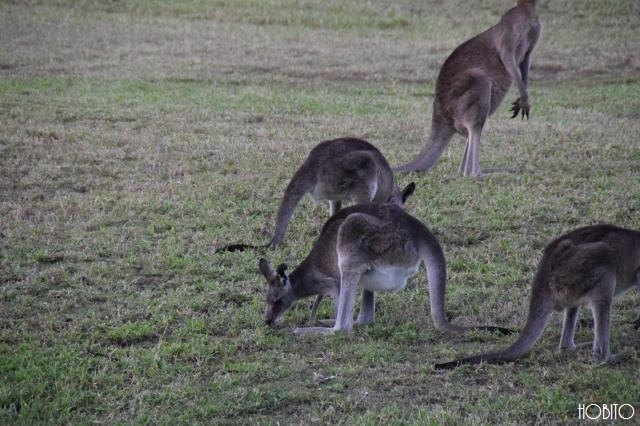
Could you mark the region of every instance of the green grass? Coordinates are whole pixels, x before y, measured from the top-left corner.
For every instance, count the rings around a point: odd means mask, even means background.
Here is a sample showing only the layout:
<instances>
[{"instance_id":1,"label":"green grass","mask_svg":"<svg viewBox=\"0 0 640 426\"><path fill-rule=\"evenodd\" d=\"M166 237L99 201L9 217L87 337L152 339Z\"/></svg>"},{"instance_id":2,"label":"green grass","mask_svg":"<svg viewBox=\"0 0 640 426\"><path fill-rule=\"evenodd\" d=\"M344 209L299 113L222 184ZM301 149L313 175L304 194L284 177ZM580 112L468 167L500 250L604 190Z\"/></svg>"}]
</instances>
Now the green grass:
<instances>
[{"instance_id":1,"label":"green grass","mask_svg":"<svg viewBox=\"0 0 640 426\"><path fill-rule=\"evenodd\" d=\"M314 145L323 140L348 135L364 137L379 147L393 165L411 159L423 146L429 124L434 81L443 59L457 44L495 22L512 1L489 0L468 14L469 1L426 2L188 1L109 1L1 2L0 42L0 424L229 424L482 424L575 423L579 403L628 403L640 407L637 392L640 339L630 323L636 317L638 297L632 293L618 299L613 313L612 347L625 357L619 366L594 366L588 350L572 355L555 353L559 332L555 315L531 354L517 363L435 372L432 363L507 345L511 338L477 333L452 338L436 330L430 321L424 270L401 293L378 296L375 324L342 336L298 338L289 332L307 321L311 299L288 312L282 329L268 329L263 323L264 282L258 272L256 252L214 254L216 248L233 241L264 242L270 237L280 196L293 172ZM465 143L457 136L434 169L425 174L398 177L401 185L414 179L419 187L406 208L430 227L443 245L448 263L447 309L456 324L491 323L520 328L527 312L529 284L542 249L549 239L573 227L604 221L639 229L640 86L638 1L544 2L540 12L546 28L531 71L531 120L508 120L508 99L484 129L481 165L511 168L515 171L475 180L461 177L457 170ZM283 248L265 254L273 263L286 262L293 268L307 255L327 215L326 208L304 199L292 221ZM591 330L581 327L577 339L590 340ZM329 317L332 307L325 301L319 315Z\"/></svg>"}]
</instances>

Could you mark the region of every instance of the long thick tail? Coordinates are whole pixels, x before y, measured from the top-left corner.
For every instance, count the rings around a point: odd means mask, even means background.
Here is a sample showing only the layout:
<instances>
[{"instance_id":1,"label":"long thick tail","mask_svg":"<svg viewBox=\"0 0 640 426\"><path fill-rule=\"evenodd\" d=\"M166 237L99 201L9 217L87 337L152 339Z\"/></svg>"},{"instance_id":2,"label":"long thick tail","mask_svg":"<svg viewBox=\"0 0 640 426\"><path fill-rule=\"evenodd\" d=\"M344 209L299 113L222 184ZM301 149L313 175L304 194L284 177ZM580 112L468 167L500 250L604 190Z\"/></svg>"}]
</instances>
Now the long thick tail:
<instances>
[{"instance_id":1,"label":"long thick tail","mask_svg":"<svg viewBox=\"0 0 640 426\"><path fill-rule=\"evenodd\" d=\"M411 172L428 170L438 161L444 151L455 131L451 125L445 123L441 123L441 119L435 109L434 110L431 129L427 144L418 156L413 160L401 166L395 167L392 171L399 173Z\"/></svg>"},{"instance_id":2,"label":"long thick tail","mask_svg":"<svg viewBox=\"0 0 640 426\"><path fill-rule=\"evenodd\" d=\"M483 330L508 335L514 333L514 330L503 327L488 325L465 327L452 324L447 317L445 309L445 298L447 277L446 274L446 264L443 251L437 240L431 233L427 231L424 237L425 241L421 249L421 256L426 266L429 289L430 309L433 322L437 328L448 333L461 334L469 330Z\"/></svg>"},{"instance_id":3,"label":"long thick tail","mask_svg":"<svg viewBox=\"0 0 640 426\"><path fill-rule=\"evenodd\" d=\"M446 316L445 307L445 296L447 279L446 270L446 264L443 251L438 241L429 231L425 229L424 240L420 249L422 258L426 268L429 291L430 309L430 313L435 326L439 329L446 332L457 334L463 333L466 329L462 327L451 324Z\"/></svg>"},{"instance_id":4,"label":"long thick tail","mask_svg":"<svg viewBox=\"0 0 640 426\"><path fill-rule=\"evenodd\" d=\"M269 247L270 243L262 245L255 245L245 244L239 243L241 244L232 244L224 246L216 250L215 254L223 252L239 252L247 250L256 250L263 249Z\"/></svg>"},{"instance_id":5,"label":"long thick tail","mask_svg":"<svg viewBox=\"0 0 640 426\"><path fill-rule=\"evenodd\" d=\"M310 191L313 185L313 171L308 168L305 163L297 170L286 189L282 199L277 213L275 225L274 235L269 245L278 246L283 243L285 234L289 223L293 216L295 208L305 194Z\"/></svg>"},{"instance_id":6,"label":"long thick tail","mask_svg":"<svg viewBox=\"0 0 640 426\"><path fill-rule=\"evenodd\" d=\"M276 218L275 229L273 237L267 244L261 245L254 245L241 243L227 245L216 250L215 253L226 252L238 252L248 250L258 250L270 247L273 248L282 245L288 224L292 217L295 209L301 199L310 189L310 183L313 177L309 176L310 172L303 164L296 172L288 185L282 198Z\"/></svg>"},{"instance_id":7,"label":"long thick tail","mask_svg":"<svg viewBox=\"0 0 640 426\"><path fill-rule=\"evenodd\" d=\"M501 351L487 353L459 359L444 363L435 364L435 369L452 369L464 364L476 364L484 362L496 364L513 361L521 357L530 351L538 340L543 331L548 317L552 309L552 301L538 286L534 286L532 293L528 318L526 323L517 340L509 347Z\"/></svg>"},{"instance_id":8,"label":"long thick tail","mask_svg":"<svg viewBox=\"0 0 640 426\"><path fill-rule=\"evenodd\" d=\"M509 335L513 334L517 331L516 330L509 328L498 326L487 325L484 325L480 326L471 326L466 328L468 329L475 330L490 331L488 332L498 333L502 335Z\"/></svg>"}]
</instances>

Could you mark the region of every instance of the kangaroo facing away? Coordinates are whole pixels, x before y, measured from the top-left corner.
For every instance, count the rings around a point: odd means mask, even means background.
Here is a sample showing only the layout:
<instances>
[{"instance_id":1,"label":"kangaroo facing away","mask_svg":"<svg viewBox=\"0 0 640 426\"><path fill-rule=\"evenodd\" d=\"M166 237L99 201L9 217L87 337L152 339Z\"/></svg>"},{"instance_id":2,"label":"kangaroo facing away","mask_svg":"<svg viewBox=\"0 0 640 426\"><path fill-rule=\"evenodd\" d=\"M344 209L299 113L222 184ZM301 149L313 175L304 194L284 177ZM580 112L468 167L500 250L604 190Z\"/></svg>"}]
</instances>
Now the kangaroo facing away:
<instances>
[{"instance_id":1,"label":"kangaroo facing away","mask_svg":"<svg viewBox=\"0 0 640 426\"><path fill-rule=\"evenodd\" d=\"M297 334L316 333L321 334L352 330L353 324L353 314L357 287L362 286L362 300L357 324L365 325L374 322L376 292L397 291L405 287L408 278L417 273L420 263L424 261L427 271L431 316L437 328L450 333L461 333L468 329L450 323L445 314L446 265L443 251L437 240L424 224L397 205L389 204L366 204L352 206L342 210L330 218L325 224L316 243L307 257L290 275L286 275L286 265L281 265L275 272L265 259L260 259L259 268L269 285L266 303L266 323L271 324L288 309L297 298L321 292L337 297L337 312L335 324L332 328L326 327L309 327L295 329ZM476 327L510 334L510 329L490 326ZM274 287L281 289L277 297L272 297Z\"/></svg>"},{"instance_id":2,"label":"kangaroo facing away","mask_svg":"<svg viewBox=\"0 0 640 426\"><path fill-rule=\"evenodd\" d=\"M274 234L270 242L261 246L242 244L234 244L220 248L215 252L228 251L240 251L250 248L277 247L283 243L287 227L296 207L305 194L309 193L316 201L330 201L330 216L340 209L342 202L367 203L381 203L386 202L401 203L402 193L396 184L392 170L386 159L378 149L368 142L357 138L342 138L322 142L312 149L305 161L297 170L286 189L276 217Z\"/></svg>"},{"instance_id":3,"label":"kangaroo facing away","mask_svg":"<svg viewBox=\"0 0 640 426\"><path fill-rule=\"evenodd\" d=\"M499 107L513 82L517 85L519 97L512 105L513 118L521 112L523 117L529 117L530 106L527 92L531 55L541 34L541 25L537 12L539 0L518 0L517 5L508 11L496 25L458 46L445 61L436 80L430 135L426 146L414 160L395 169L398 172L405 172L427 170L437 162L455 132L467 137L467 143L459 170L466 176L478 176L482 174L479 162L480 155L481 133L486 120Z\"/></svg>"},{"instance_id":4,"label":"kangaroo facing away","mask_svg":"<svg viewBox=\"0 0 640 426\"><path fill-rule=\"evenodd\" d=\"M592 312L594 322L593 357L598 363L616 363L620 357L610 353L610 319L614 297L635 286L640 290L640 232L609 225L595 225L574 230L554 240L547 245L539 262L532 286L528 318L518 339L509 347L501 351L473 356L435 365L439 369L454 368L462 364L499 363L514 361L529 352L542 334L549 314L554 310L564 310L564 316L559 349L573 351L577 349L574 339L578 310L581 305L588 305Z\"/></svg>"}]
</instances>

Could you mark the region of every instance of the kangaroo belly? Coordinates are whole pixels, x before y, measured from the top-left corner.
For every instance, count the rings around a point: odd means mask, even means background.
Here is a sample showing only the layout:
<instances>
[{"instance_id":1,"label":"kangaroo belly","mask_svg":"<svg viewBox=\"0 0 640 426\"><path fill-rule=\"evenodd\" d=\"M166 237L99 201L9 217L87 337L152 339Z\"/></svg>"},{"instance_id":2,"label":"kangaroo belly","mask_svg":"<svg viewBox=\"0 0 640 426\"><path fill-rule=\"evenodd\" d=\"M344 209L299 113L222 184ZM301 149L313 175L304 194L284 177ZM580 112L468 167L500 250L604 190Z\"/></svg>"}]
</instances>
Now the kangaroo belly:
<instances>
[{"instance_id":1,"label":"kangaroo belly","mask_svg":"<svg viewBox=\"0 0 640 426\"><path fill-rule=\"evenodd\" d=\"M372 180L370 181L359 181L349 182L342 185L321 183L315 186L310 193L315 202L327 200L332 201L341 201L363 203L372 201L377 193L378 189L377 181Z\"/></svg>"},{"instance_id":2,"label":"kangaroo belly","mask_svg":"<svg viewBox=\"0 0 640 426\"><path fill-rule=\"evenodd\" d=\"M392 292L402 290L406 285L407 279L416 274L418 270L419 263L411 267L401 266L385 266L375 267L363 274L360 280L360 284L364 288L371 291L388 292Z\"/></svg>"},{"instance_id":3,"label":"kangaroo belly","mask_svg":"<svg viewBox=\"0 0 640 426\"><path fill-rule=\"evenodd\" d=\"M309 192L314 201L318 202L319 201L331 200L336 201L342 201L335 192L330 190L326 185L322 184L318 184Z\"/></svg>"}]
</instances>

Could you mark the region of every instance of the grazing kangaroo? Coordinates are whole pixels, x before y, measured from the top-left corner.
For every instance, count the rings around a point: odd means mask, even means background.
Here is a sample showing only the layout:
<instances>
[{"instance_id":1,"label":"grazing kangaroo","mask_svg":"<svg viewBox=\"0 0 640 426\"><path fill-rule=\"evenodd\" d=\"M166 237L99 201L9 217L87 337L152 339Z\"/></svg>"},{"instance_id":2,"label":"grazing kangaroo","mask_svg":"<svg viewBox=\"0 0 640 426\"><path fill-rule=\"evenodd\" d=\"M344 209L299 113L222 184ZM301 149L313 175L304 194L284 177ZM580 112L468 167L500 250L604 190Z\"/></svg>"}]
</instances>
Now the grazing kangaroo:
<instances>
[{"instance_id":1,"label":"grazing kangaroo","mask_svg":"<svg viewBox=\"0 0 640 426\"><path fill-rule=\"evenodd\" d=\"M437 240L424 224L404 211L401 207L391 204L366 204L352 206L342 210L330 218L325 224L316 243L307 257L290 275L286 275L286 265L280 265L275 272L265 259L260 259L259 268L268 283L266 305L266 322L271 325L287 310L296 299L321 292L337 299L337 313L334 327L309 327L296 329L294 333L329 333L352 330L353 325L353 312L358 284L362 287L362 301L357 323L362 325L373 323L375 313L375 292L398 291L405 287L408 278L417 273L420 263L424 262L427 269L431 314L436 328L451 333L460 333L469 329L451 324L445 313L446 264L442 249ZM509 334L512 330L491 326L475 327Z\"/></svg>"},{"instance_id":2,"label":"grazing kangaroo","mask_svg":"<svg viewBox=\"0 0 640 426\"><path fill-rule=\"evenodd\" d=\"M396 172L405 172L427 170L435 164L456 132L468 138L460 169L465 176L478 176L482 174L479 162L482 130L486 120L499 107L514 80L519 92L519 97L512 105L513 118L521 112L523 117L529 117L530 108L527 89L531 56L541 33L541 24L537 14L538 0L518 0L516 6L508 11L496 25L458 46L445 61L437 78L433 106L431 129L426 147L414 160L395 169Z\"/></svg>"},{"instance_id":3,"label":"grazing kangaroo","mask_svg":"<svg viewBox=\"0 0 640 426\"><path fill-rule=\"evenodd\" d=\"M291 306L300 299L312 296L317 296L312 307L309 323L313 325L317 323L316 316L319 305L325 296L330 296L334 302L338 300L340 288L340 280L324 271L329 267L325 266L326 261L332 261L323 258L323 252L332 250L328 245L333 244L335 247L335 234L332 239L320 238L307 258L290 277L286 273L287 265L279 264L276 274L265 259L260 259L259 268L267 280L268 285L266 299L265 298L266 308L265 316L267 325L274 325ZM415 190L415 183L412 182L403 190L399 201L396 205L403 206L407 199ZM327 224L325 224L321 233L322 237ZM303 267L305 263L309 267Z\"/></svg>"},{"instance_id":4,"label":"grazing kangaroo","mask_svg":"<svg viewBox=\"0 0 640 426\"><path fill-rule=\"evenodd\" d=\"M330 216L341 208L341 203L351 201L357 203L381 203L386 202L401 203L402 193L397 186L390 166L380 151L367 141L354 138L341 138L322 142L312 149L307 158L295 173L284 193L276 218L274 234L270 242L264 245L233 244L220 248L215 252L228 251L240 251L253 248L276 247L282 244L287 227L297 205L304 195L308 193L317 201L326 200L330 202Z\"/></svg>"},{"instance_id":5,"label":"grazing kangaroo","mask_svg":"<svg viewBox=\"0 0 640 426\"><path fill-rule=\"evenodd\" d=\"M559 348L575 351L574 337L579 306L588 305L592 312L594 323L593 356L598 363L613 363L619 360L618 356L610 353L610 318L614 296L622 293L635 286L640 290L640 232L609 225L595 225L574 230L554 240L545 248L533 281L528 318L519 338L509 347L501 351L473 356L435 365L437 369L453 368L462 364L476 364L481 362L498 363L513 361L529 352L542 334L548 316L554 310L564 310L564 318Z\"/></svg>"}]
</instances>

